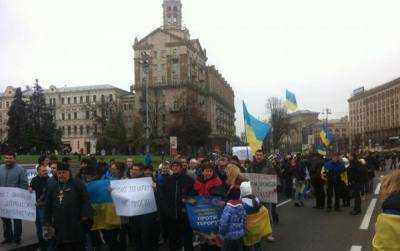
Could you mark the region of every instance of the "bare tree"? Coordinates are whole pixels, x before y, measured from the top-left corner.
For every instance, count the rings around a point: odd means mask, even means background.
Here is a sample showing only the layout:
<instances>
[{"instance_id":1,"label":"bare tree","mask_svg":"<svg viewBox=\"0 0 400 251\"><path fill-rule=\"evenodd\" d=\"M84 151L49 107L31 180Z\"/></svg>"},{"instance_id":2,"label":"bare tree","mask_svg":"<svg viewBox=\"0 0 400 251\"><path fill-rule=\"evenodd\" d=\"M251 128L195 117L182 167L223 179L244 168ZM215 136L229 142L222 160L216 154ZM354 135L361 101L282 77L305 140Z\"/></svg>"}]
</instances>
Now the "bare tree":
<instances>
[{"instance_id":1,"label":"bare tree","mask_svg":"<svg viewBox=\"0 0 400 251\"><path fill-rule=\"evenodd\" d=\"M282 100L276 97L271 97L267 99L266 109L270 116L269 122L271 126L271 133L267 140L266 145L268 145L274 150L280 148L282 139L284 135L288 133L288 121L287 110Z\"/></svg>"}]
</instances>

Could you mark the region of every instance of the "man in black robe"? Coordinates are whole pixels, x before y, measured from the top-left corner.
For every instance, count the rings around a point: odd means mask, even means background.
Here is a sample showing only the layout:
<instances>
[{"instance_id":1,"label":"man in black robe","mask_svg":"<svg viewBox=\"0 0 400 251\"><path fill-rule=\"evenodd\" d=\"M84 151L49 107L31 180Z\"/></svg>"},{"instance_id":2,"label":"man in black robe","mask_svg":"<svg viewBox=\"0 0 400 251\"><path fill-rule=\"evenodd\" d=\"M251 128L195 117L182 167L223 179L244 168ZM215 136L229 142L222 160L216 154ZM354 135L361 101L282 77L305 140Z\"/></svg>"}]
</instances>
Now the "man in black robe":
<instances>
[{"instance_id":1,"label":"man in black robe","mask_svg":"<svg viewBox=\"0 0 400 251\"><path fill-rule=\"evenodd\" d=\"M91 207L88 193L84 184L78 179L72 179L68 163L62 163L57 171L57 181L49 187L46 197L45 218L45 223L46 229L45 233L51 233L53 228L55 230L56 250L84 250L84 242L85 240L84 229L90 227L92 219L92 213L93 211ZM53 237L49 234L48 238Z\"/></svg>"}]
</instances>

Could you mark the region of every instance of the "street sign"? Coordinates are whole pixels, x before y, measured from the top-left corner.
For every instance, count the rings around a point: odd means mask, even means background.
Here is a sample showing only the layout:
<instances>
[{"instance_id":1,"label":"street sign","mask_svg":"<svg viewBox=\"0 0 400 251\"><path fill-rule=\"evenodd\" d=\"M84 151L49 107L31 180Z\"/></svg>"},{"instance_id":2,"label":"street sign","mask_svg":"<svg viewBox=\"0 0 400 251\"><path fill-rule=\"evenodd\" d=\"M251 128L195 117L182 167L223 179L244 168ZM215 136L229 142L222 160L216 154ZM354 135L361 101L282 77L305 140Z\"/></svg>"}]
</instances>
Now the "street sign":
<instances>
[{"instance_id":1,"label":"street sign","mask_svg":"<svg viewBox=\"0 0 400 251\"><path fill-rule=\"evenodd\" d=\"M170 155L175 156L173 155L177 155L178 143L178 138L175 136L171 136L170 139Z\"/></svg>"}]
</instances>

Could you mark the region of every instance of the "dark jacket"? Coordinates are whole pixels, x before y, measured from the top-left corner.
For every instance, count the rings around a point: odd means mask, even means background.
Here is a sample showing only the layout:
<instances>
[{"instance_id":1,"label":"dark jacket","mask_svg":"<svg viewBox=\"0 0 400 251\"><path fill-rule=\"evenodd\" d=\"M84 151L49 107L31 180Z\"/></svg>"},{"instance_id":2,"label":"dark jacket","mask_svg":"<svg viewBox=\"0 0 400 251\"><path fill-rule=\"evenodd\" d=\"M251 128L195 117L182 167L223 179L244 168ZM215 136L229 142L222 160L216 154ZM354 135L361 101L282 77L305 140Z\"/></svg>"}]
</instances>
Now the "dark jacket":
<instances>
[{"instance_id":1,"label":"dark jacket","mask_svg":"<svg viewBox=\"0 0 400 251\"><path fill-rule=\"evenodd\" d=\"M383 201L382 208L383 212L389 214L393 214L400 215L400 192L399 192L391 194L384 202Z\"/></svg>"},{"instance_id":2,"label":"dark jacket","mask_svg":"<svg viewBox=\"0 0 400 251\"><path fill-rule=\"evenodd\" d=\"M249 173L252 173L265 174L267 170L267 164L265 158L263 161L259 162L258 163L255 159L251 164L249 169Z\"/></svg>"},{"instance_id":3,"label":"dark jacket","mask_svg":"<svg viewBox=\"0 0 400 251\"><path fill-rule=\"evenodd\" d=\"M50 224L56 229L56 239L58 244L72 242L82 242L84 239L84 228L88 223L88 221L83 221L84 217L88 220L92 218L93 211L90 202L88 193L83 182L77 179L71 179L67 183L63 184L59 182L49 187L46 196L45 219L45 224Z\"/></svg>"},{"instance_id":4,"label":"dark jacket","mask_svg":"<svg viewBox=\"0 0 400 251\"><path fill-rule=\"evenodd\" d=\"M37 207L42 208L40 207L44 207L46 194L48 183L48 176L42 177L36 176L31 180L30 187L35 191L36 197L36 199Z\"/></svg>"},{"instance_id":5,"label":"dark jacket","mask_svg":"<svg viewBox=\"0 0 400 251\"><path fill-rule=\"evenodd\" d=\"M306 177L306 170L304 166L304 165L297 164L293 166L291 166L291 171L298 182L299 181L305 181Z\"/></svg>"},{"instance_id":6,"label":"dark jacket","mask_svg":"<svg viewBox=\"0 0 400 251\"><path fill-rule=\"evenodd\" d=\"M165 181L165 185L161 187L160 195L163 199L163 205L160 205L160 209L164 211L163 213L169 218L178 219L186 218L186 213L184 204L183 199L188 196L194 196L195 192L193 188L194 180L189 176L185 174L173 174L175 175L168 176Z\"/></svg>"},{"instance_id":7,"label":"dark jacket","mask_svg":"<svg viewBox=\"0 0 400 251\"><path fill-rule=\"evenodd\" d=\"M368 172L366 167L362 166L360 162L357 160L352 160L348 169L348 179L350 184L352 185L356 185L356 186L364 183L368 181Z\"/></svg>"},{"instance_id":8,"label":"dark jacket","mask_svg":"<svg viewBox=\"0 0 400 251\"><path fill-rule=\"evenodd\" d=\"M332 182L337 183L341 181L341 175L345 170L344 164L341 162L328 161L324 166L328 182Z\"/></svg>"}]
</instances>

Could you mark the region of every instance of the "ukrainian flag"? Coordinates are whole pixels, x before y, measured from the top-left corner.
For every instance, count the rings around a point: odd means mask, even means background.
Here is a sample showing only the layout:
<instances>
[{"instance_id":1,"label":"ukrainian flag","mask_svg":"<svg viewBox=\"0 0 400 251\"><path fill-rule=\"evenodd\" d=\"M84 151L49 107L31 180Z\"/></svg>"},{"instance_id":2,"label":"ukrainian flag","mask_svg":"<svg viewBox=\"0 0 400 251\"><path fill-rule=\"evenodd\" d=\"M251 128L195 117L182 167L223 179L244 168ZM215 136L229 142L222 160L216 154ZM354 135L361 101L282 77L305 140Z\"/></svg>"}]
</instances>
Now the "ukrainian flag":
<instances>
[{"instance_id":1,"label":"ukrainian flag","mask_svg":"<svg viewBox=\"0 0 400 251\"><path fill-rule=\"evenodd\" d=\"M331 132L326 126L327 125L324 125L320 133L320 138L322 142L325 146L329 146L333 141L333 136Z\"/></svg>"},{"instance_id":2,"label":"ukrainian flag","mask_svg":"<svg viewBox=\"0 0 400 251\"><path fill-rule=\"evenodd\" d=\"M295 111L298 107L296 98L295 94L287 90L286 91L286 99L285 103L287 108L288 109L292 111Z\"/></svg>"},{"instance_id":3,"label":"ukrainian flag","mask_svg":"<svg viewBox=\"0 0 400 251\"><path fill-rule=\"evenodd\" d=\"M121 220L119 216L117 216L114 204L112 200L111 195L109 190L110 182L108 179L104 179L100 180L92 181L86 184L92 206L94 210L94 222L91 230L111 230L117 228L119 228L121 224Z\"/></svg>"},{"instance_id":4,"label":"ukrainian flag","mask_svg":"<svg viewBox=\"0 0 400 251\"><path fill-rule=\"evenodd\" d=\"M327 155L326 149L322 146L319 144L318 143L316 149L319 154L325 156Z\"/></svg>"},{"instance_id":5,"label":"ukrainian flag","mask_svg":"<svg viewBox=\"0 0 400 251\"><path fill-rule=\"evenodd\" d=\"M247 144L248 143L253 153L262 148L262 144L264 139L268 134L271 128L270 124L261 121L257 119L250 114L248 112L245 104L243 101L243 110L246 133Z\"/></svg>"}]
</instances>

